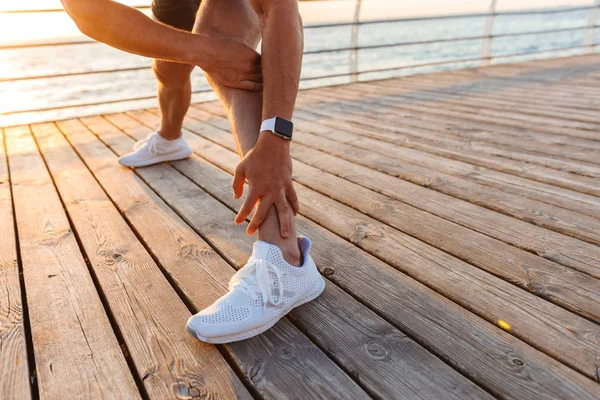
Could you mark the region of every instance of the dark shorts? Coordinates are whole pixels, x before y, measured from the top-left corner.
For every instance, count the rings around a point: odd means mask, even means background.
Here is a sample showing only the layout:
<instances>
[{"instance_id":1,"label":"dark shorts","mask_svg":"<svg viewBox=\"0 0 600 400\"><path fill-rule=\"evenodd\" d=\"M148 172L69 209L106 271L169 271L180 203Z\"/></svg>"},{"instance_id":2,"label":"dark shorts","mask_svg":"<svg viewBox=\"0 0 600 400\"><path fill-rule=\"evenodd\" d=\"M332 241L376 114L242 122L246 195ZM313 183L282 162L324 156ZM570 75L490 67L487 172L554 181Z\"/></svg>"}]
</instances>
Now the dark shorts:
<instances>
[{"instance_id":1,"label":"dark shorts","mask_svg":"<svg viewBox=\"0 0 600 400\"><path fill-rule=\"evenodd\" d=\"M157 20L165 24L184 30L191 31L193 28L195 20L195 16L198 10L201 0L153 0L152 5L152 10L153 14Z\"/></svg>"}]
</instances>

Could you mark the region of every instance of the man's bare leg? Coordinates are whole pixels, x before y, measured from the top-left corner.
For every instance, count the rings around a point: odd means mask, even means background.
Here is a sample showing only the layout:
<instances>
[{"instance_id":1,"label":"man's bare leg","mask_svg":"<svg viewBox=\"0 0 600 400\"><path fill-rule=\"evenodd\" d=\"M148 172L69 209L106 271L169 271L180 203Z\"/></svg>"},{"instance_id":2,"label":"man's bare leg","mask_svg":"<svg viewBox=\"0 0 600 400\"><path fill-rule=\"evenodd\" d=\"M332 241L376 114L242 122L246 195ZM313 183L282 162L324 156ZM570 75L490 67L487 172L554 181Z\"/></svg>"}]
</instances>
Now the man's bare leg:
<instances>
[{"instance_id":1,"label":"man's bare leg","mask_svg":"<svg viewBox=\"0 0 600 400\"><path fill-rule=\"evenodd\" d=\"M252 8L246 0L203 0L196 21L194 32L217 36L243 39L250 47L256 47L260 39L260 29L258 17ZM239 153L242 157L255 146L259 134L262 110L262 93L230 88L220 85L207 76L209 82L221 100L227 112ZM272 206L258 231L258 239L275 245L280 248L286 261L293 265L301 265L301 254L297 244L295 222L291 221L290 233L286 239L280 235L279 221L275 207Z\"/></svg>"},{"instance_id":2,"label":"man's bare leg","mask_svg":"<svg viewBox=\"0 0 600 400\"><path fill-rule=\"evenodd\" d=\"M165 139L172 140L180 138L183 121L189 107L191 100L191 87L190 76L193 66L186 64L182 64L158 60L154 60L153 65L153 69L158 82L158 100L161 113L160 136Z\"/></svg>"}]
</instances>

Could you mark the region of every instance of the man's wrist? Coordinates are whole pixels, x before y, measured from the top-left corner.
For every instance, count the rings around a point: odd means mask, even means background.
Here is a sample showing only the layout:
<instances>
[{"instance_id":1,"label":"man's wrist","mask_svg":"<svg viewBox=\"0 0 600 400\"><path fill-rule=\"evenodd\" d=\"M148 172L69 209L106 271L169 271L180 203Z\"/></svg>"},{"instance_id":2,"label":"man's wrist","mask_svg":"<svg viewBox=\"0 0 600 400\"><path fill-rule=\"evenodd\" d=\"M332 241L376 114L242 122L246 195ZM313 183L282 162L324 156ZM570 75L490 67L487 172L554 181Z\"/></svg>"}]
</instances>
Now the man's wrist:
<instances>
[{"instance_id":1,"label":"man's wrist","mask_svg":"<svg viewBox=\"0 0 600 400\"><path fill-rule=\"evenodd\" d=\"M270 131L262 131L259 135L258 142L267 146L271 148L278 149L285 149L289 152L291 141L278 136L274 134Z\"/></svg>"}]
</instances>

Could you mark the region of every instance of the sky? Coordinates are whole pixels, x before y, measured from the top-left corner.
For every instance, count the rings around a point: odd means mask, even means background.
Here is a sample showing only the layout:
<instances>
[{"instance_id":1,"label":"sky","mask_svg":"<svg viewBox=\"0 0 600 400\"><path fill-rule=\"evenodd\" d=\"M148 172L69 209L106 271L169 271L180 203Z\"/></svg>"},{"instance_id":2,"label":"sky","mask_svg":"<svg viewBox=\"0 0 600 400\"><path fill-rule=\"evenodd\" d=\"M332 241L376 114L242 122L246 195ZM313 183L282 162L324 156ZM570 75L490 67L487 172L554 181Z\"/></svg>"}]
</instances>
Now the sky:
<instances>
[{"instance_id":1,"label":"sky","mask_svg":"<svg viewBox=\"0 0 600 400\"><path fill-rule=\"evenodd\" d=\"M71 38L80 36L79 32L68 16L63 13L37 14L1 14L2 10L27 9L44 9L61 8L60 0L29 0L15 1L1 0L0 5L0 44L5 43L36 41L51 39ZM362 0L361 19L393 18L476 12L486 12L490 4L487 0ZM319 1L301 2L300 7L304 22L308 24L346 20L351 20L354 13L355 0L334 0L330 1ZM548 7L592 5L593 0L498 0L497 11ZM151 3L147 0L122 0L123 3L140 5Z\"/></svg>"}]
</instances>

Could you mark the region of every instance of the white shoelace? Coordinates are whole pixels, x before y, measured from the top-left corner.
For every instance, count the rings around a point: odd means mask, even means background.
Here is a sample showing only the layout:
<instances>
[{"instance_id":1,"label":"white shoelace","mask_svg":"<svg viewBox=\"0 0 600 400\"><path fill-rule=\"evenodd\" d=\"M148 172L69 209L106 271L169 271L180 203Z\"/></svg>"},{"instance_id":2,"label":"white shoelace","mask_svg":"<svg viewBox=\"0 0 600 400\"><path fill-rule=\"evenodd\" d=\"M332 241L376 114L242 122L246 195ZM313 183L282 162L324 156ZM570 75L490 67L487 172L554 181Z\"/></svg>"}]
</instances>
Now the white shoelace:
<instances>
[{"instance_id":1,"label":"white shoelace","mask_svg":"<svg viewBox=\"0 0 600 400\"><path fill-rule=\"evenodd\" d=\"M281 270L264 259L256 259L250 258L248 264L237 272L232 278L229 284L229 291L238 286L248 292L253 300L258 299L257 290L261 293L265 308L268 302L275 305L281 304L283 287ZM275 301L270 287L271 283L269 269L276 275L276 286L279 300Z\"/></svg>"},{"instance_id":2,"label":"white shoelace","mask_svg":"<svg viewBox=\"0 0 600 400\"><path fill-rule=\"evenodd\" d=\"M134 150L137 150L141 148L146 147L148 152L151 156L155 156L156 155L158 151L157 144L158 139L158 135L154 133L150 133L145 139L139 141L134 144Z\"/></svg>"}]
</instances>

